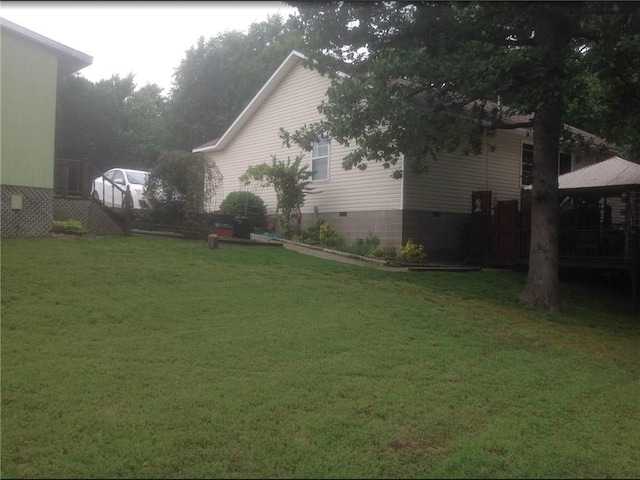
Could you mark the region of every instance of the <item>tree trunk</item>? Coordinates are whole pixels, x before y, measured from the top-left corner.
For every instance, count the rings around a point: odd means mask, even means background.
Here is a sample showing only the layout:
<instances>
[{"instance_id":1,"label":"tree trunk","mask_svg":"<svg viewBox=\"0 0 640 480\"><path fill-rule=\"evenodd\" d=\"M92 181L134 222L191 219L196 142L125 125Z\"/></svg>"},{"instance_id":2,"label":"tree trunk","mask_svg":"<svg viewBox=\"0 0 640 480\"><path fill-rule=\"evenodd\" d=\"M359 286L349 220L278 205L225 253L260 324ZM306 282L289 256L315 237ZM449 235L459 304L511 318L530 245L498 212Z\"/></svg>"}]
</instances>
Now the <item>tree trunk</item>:
<instances>
[{"instance_id":1,"label":"tree trunk","mask_svg":"<svg viewBox=\"0 0 640 480\"><path fill-rule=\"evenodd\" d=\"M558 180L558 145L560 130L556 125L561 125L559 112L553 107L538 109L534 121L534 147L530 250L529 255L529 269L525 287L520 300L533 307L554 311L559 308L560 300L558 289L559 282L558 275L558 204L557 200Z\"/></svg>"},{"instance_id":2,"label":"tree trunk","mask_svg":"<svg viewBox=\"0 0 640 480\"><path fill-rule=\"evenodd\" d=\"M570 19L566 9L543 4L537 12L535 39L539 56L538 60L544 67L544 74L540 80L541 88L545 89L534 116L534 145L531 226L531 237L529 257L529 269L524 290L520 298L522 302L533 307L554 311L559 309L560 305L558 269L558 164L559 142L563 126L562 121L563 104L562 93L565 76L564 72L569 43L568 28Z\"/></svg>"}]
</instances>

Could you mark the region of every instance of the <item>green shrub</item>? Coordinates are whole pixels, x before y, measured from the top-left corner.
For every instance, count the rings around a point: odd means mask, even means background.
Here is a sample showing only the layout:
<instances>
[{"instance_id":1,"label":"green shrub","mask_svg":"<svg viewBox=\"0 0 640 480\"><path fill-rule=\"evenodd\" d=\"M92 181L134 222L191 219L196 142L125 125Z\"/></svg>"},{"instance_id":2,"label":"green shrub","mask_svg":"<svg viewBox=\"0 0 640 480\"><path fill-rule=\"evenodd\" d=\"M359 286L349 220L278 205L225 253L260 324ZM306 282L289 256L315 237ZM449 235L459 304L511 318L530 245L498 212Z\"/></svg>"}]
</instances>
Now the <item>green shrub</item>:
<instances>
[{"instance_id":1,"label":"green shrub","mask_svg":"<svg viewBox=\"0 0 640 480\"><path fill-rule=\"evenodd\" d=\"M388 261L394 261L397 257L397 253L394 247L387 246L383 247L378 247L373 250L370 254L371 257Z\"/></svg>"},{"instance_id":2,"label":"green shrub","mask_svg":"<svg viewBox=\"0 0 640 480\"><path fill-rule=\"evenodd\" d=\"M386 246L381 247L379 238L370 231L365 239L358 238L350 245L346 245L344 239L340 236L332 225L324 220L320 219L305 230L303 230L293 237L293 240L306 244L327 247L335 250L344 251L356 255L380 259L388 261L393 261L398 257L395 248Z\"/></svg>"},{"instance_id":3,"label":"green shrub","mask_svg":"<svg viewBox=\"0 0 640 480\"><path fill-rule=\"evenodd\" d=\"M399 256L399 260L404 262L413 263L423 263L426 259L426 255L424 251L424 247L422 245L413 243L409 238L405 245L401 248Z\"/></svg>"},{"instance_id":4,"label":"green shrub","mask_svg":"<svg viewBox=\"0 0 640 480\"><path fill-rule=\"evenodd\" d=\"M302 230L292 238L296 241L307 244L321 246L337 250L345 250L345 242L338 234L334 227L328 222L322 219L321 219L312 224L307 230Z\"/></svg>"},{"instance_id":5,"label":"green shrub","mask_svg":"<svg viewBox=\"0 0 640 480\"><path fill-rule=\"evenodd\" d=\"M320 228L324 221L325 220L318 220L305 230L302 230L295 235L294 235L293 239L298 242L305 243L311 245L321 245L320 236Z\"/></svg>"},{"instance_id":6,"label":"green shrub","mask_svg":"<svg viewBox=\"0 0 640 480\"><path fill-rule=\"evenodd\" d=\"M347 250L351 253L361 256L372 256L373 252L377 250L379 246L380 242L379 238L375 235L370 232L365 239L358 238L349 246Z\"/></svg>"},{"instance_id":7,"label":"green shrub","mask_svg":"<svg viewBox=\"0 0 640 480\"><path fill-rule=\"evenodd\" d=\"M307 230L302 230L293 236L292 240L300 243L304 243L310 245L320 245L319 234L319 229L315 224Z\"/></svg>"},{"instance_id":8,"label":"green shrub","mask_svg":"<svg viewBox=\"0 0 640 480\"><path fill-rule=\"evenodd\" d=\"M340 250L340 249L344 249L345 245L344 241L338 234L335 228L330 223L325 221L320 221L322 222L319 226L319 239L321 245L327 247Z\"/></svg>"},{"instance_id":9,"label":"green shrub","mask_svg":"<svg viewBox=\"0 0 640 480\"><path fill-rule=\"evenodd\" d=\"M82 234L88 231L80 221L72 219L68 219L62 221L54 220L52 226L52 231L55 233L78 233Z\"/></svg>"},{"instance_id":10,"label":"green shrub","mask_svg":"<svg viewBox=\"0 0 640 480\"><path fill-rule=\"evenodd\" d=\"M174 150L161 154L151 168L150 174L145 185L145 190L153 208L174 202L179 202L183 204L182 209L183 213L194 211L204 211L205 193L203 186L209 171L205 169L206 161L202 155L180 150Z\"/></svg>"},{"instance_id":11,"label":"green shrub","mask_svg":"<svg viewBox=\"0 0 640 480\"><path fill-rule=\"evenodd\" d=\"M381 247L379 238L370 232L365 239L357 239L348 247L347 251L356 255L375 258L390 261L395 260L397 256L396 251L394 247L386 246Z\"/></svg>"},{"instance_id":12,"label":"green shrub","mask_svg":"<svg viewBox=\"0 0 640 480\"><path fill-rule=\"evenodd\" d=\"M267 210L264 201L258 196L250 192L234 191L227 195L220 205L220 213L223 214L247 216L249 219L253 228L261 229L265 229Z\"/></svg>"}]
</instances>

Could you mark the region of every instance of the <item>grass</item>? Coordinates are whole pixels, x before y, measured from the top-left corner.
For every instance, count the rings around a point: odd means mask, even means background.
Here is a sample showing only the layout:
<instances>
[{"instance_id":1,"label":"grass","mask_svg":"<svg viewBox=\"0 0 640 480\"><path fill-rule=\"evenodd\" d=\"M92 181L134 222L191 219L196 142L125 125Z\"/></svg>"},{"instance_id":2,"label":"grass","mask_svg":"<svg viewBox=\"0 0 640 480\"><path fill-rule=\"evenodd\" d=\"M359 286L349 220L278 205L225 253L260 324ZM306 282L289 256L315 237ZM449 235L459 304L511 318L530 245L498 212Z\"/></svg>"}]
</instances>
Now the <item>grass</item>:
<instances>
[{"instance_id":1,"label":"grass","mask_svg":"<svg viewBox=\"0 0 640 480\"><path fill-rule=\"evenodd\" d=\"M203 242L151 238L86 236L2 241L2 467L2 478L627 478L639 477L640 403L639 323L628 307L628 298L563 283L561 313L544 313L517 304L525 278L520 274L506 271L393 273L327 261L283 249L221 244L219 250L206 249Z\"/></svg>"}]
</instances>

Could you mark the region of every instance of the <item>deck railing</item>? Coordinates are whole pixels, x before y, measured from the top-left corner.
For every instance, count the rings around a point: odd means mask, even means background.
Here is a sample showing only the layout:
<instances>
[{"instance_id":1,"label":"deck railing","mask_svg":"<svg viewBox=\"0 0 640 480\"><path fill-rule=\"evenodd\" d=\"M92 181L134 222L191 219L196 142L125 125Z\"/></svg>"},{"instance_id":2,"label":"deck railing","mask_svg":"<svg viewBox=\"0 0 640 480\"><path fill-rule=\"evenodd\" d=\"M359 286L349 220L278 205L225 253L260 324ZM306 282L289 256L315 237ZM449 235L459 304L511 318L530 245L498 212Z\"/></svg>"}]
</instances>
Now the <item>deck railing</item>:
<instances>
[{"instance_id":1,"label":"deck railing","mask_svg":"<svg viewBox=\"0 0 640 480\"><path fill-rule=\"evenodd\" d=\"M122 210L125 191L124 188L108 179L85 159L81 160L73 159L55 158L54 183L54 195L64 198L78 198L87 199L91 198L94 186L93 183L96 178L102 178L102 184L99 188L100 197L103 201L103 205L113 210ZM106 201L104 199L111 199Z\"/></svg>"},{"instance_id":2,"label":"deck railing","mask_svg":"<svg viewBox=\"0 0 640 480\"><path fill-rule=\"evenodd\" d=\"M88 160L67 159L61 158L54 158L54 194L61 197L66 198L71 197L89 199L91 192L90 166Z\"/></svg>"}]
</instances>

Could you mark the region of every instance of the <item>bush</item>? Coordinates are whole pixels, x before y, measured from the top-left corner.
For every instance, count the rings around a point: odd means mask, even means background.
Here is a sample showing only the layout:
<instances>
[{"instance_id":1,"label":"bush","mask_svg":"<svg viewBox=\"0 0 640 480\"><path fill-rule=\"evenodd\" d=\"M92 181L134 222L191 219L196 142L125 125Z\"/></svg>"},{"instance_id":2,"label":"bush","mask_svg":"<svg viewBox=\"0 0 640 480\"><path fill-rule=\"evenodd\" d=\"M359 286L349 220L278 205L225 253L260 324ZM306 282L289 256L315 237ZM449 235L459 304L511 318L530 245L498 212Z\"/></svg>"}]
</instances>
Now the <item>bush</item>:
<instances>
[{"instance_id":1,"label":"bush","mask_svg":"<svg viewBox=\"0 0 640 480\"><path fill-rule=\"evenodd\" d=\"M379 238L370 232L364 240L359 238L348 247L347 251L356 255L375 258L388 261L392 261L396 259L397 255L394 247L387 246L381 247Z\"/></svg>"},{"instance_id":2,"label":"bush","mask_svg":"<svg viewBox=\"0 0 640 480\"><path fill-rule=\"evenodd\" d=\"M52 226L52 231L55 233L69 233L82 234L87 233L87 229L84 226L81 221L72 219L68 219L63 221L54 220Z\"/></svg>"},{"instance_id":3,"label":"bush","mask_svg":"<svg viewBox=\"0 0 640 480\"><path fill-rule=\"evenodd\" d=\"M396 259L397 255L396 251L394 247L387 246L385 247L378 247L370 253L371 257L388 261L392 261Z\"/></svg>"},{"instance_id":4,"label":"bush","mask_svg":"<svg viewBox=\"0 0 640 480\"><path fill-rule=\"evenodd\" d=\"M320 240L320 227L324 220L318 220L306 230L302 230L293 237L293 240L311 245L321 245Z\"/></svg>"},{"instance_id":5,"label":"bush","mask_svg":"<svg viewBox=\"0 0 640 480\"><path fill-rule=\"evenodd\" d=\"M422 245L413 243L411 239L408 239L407 243L401 248L399 256L399 260L404 262L413 263L423 263L426 259L426 255L424 251L424 247Z\"/></svg>"},{"instance_id":6,"label":"bush","mask_svg":"<svg viewBox=\"0 0 640 480\"><path fill-rule=\"evenodd\" d=\"M320 219L306 230L301 231L293 237L293 240L312 245L316 245L339 250L345 250L345 242L338 234L334 227L330 223Z\"/></svg>"},{"instance_id":7,"label":"bush","mask_svg":"<svg viewBox=\"0 0 640 480\"><path fill-rule=\"evenodd\" d=\"M329 222L323 221L319 229L319 237L321 245L332 248L344 248L344 243L343 239L339 236L335 228Z\"/></svg>"},{"instance_id":8,"label":"bush","mask_svg":"<svg viewBox=\"0 0 640 480\"><path fill-rule=\"evenodd\" d=\"M380 242L379 238L375 234L369 233L367 237L364 239L357 238L348 248L349 253L352 253L361 256L373 256L372 254L378 249Z\"/></svg>"},{"instance_id":9,"label":"bush","mask_svg":"<svg viewBox=\"0 0 640 480\"><path fill-rule=\"evenodd\" d=\"M184 151L175 150L166 152L159 156L152 168L145 186L146 192L151 204L154 208L175 202L181 202L185 205L182 207L183 213L203 210L205 198L204 188L206 175L205 170L206 162L203 156Z\"/></svg>"},{"instance_id":10,"label":"bush","mask_svg":"<svg viewBox=\"0 0 640 480\"><path fill-rule=\"evenodd\" d=\"M267 210L264 201L258 196L250 192L235 191L228 194L222 202L219 210L221 214L236 215L248 217L253 228L264 229L266 225L266 218Z\"/></svg>"},{"instance_id":11,"label":"bush","mask_svg":"<svg viewBox=\"0 0 640 480\"><path fill-rule=\"evenodd\" d=\"M396 260L397 256L395 248L387 246L381 247L379 238L370 232L365 239L357 239L348 247L331 224L322 219L317 221L307 229L294 236L293 240L306 244L327 247L335 250L344 251L356 255L390 261ZM422 249L421 244L415 247Z\"/></svg>"}]
</instances>

